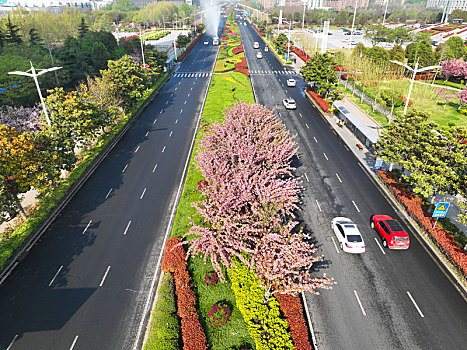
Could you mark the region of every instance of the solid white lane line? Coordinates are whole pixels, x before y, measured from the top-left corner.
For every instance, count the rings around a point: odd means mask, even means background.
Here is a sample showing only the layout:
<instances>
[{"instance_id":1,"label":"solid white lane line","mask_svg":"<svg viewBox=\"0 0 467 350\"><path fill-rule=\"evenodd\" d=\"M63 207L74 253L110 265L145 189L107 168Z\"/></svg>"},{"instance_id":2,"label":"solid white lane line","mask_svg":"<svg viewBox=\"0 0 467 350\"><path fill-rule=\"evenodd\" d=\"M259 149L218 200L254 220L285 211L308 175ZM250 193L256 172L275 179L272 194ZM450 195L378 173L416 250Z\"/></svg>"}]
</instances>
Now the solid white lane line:
<instances>
[{"instance_id":1,"label":"solid white lane line","mask_svg":"<svg viewBox=\"0 0 467 350\"><path fill-rule=\"evenodd\" d=\"M112 187L108 192L106 196L105 197L106 200L112 191Z\"/></svg>"},{"instance_id":2,"label":"solid white lane line","mask_svg":"<svg viewBox=\"0 0 467 350\"><path fill-rule=\"evenodd\" d=\"M157 168L157 164L155 164L155 165L152 172L154 173L155 172Z\"/></svg>"},{"instance_id":3,"label":"solid white lane line","mask_svg":"<svg viewBox=\"0 0 467 350\"><path fill-rule=\"evenodd\" d=\"M341 182L342 184L342 181L337 173L336 174L336 175L340 183Z\"/></svg>"},{"instance_id":4,"label":"solid white lane line","mask_svg":"<svg viewBox=\"0 0 467 350\"><path fill-rule=\"evenodd\" d=\"M366 316L366 313L359 298L357 293L355 289L354 292L354 293L359 305L364 316Z\"/></svg>"},{"instance_id":5,"label":"solid white lane line","mask_svg":"<svg viewBox=\"0 0 467 350\"><path fill-rule=\"evenodd\" d=\"M126 164L122 171L122 173L124 173L128 166L128 164Z\"/></svg>"},{"instance_id":6,"label":"solid white lane line","mask_svg":"<svg viewBox=\"0 0 467 350\"><path fill-rule=\"evenodd\" d=\"M326 154L323 152L323 154L327 161L328 160L329 160Z\"/></svg>"},{"instance_id":7,"label":"solid white lane line","mask_svg":"<svg viewBox=\"0 0 467 350\"><path fill-rule=\"evenodd\" d=\"M131 225L131 220L130 220L127 225L123 234L124 235L126 235L130 225Z\"/></svg>"},{"instance_id":8,"label":"solid white lane line","mask_svg":"<svg viewBox=\"0 0 467 350\"><path fill-rule=\"evenodd\" d=\"M73 350L74 347L78 339L78 337L77 335L74 339L74 340L69 350Z\"/></svg>"},{"instance_id":9,"label":"solid white lane line","mask_svg":"<svg viewBox=\"0 0 467 350\"><path fill-rule=\"evenodd\" d=\"M146 132L145 137L147 137L149 133L149 132L150 131Z\"/></svg>"},{"instance_id":10,"label":"solid white lane line","mask_svg":"<svg viewBox=\"0 0 467 350\"><path fill-rule=\"evenodd\" d=\"M375 236L374 239L379 248L383 254L384 255L385 255L385 251L384 250L381 246L379 242Z\"/></svg>"},{"instance_id":11,"label":"solid white lane line","mask_svg":"<svg viewBox=\"0 0 467 350\"><path fill-rule=\"evenodd\" d=\"M300 114L299 112L299 116L302 118L301 112Z\"/></svg>"},{"instance_id":12,"label":"solid white lane line","mask_svg":"<svg viewBox=\"0 0 467 350\"><path fill-rule=\"evenodd\" d=\"M183 111L183 110L182 108L180 111L180 115Z\"/></svg>"},{"instance_id":13,"label":"solid white lane line","mask_svg":"<svg viewBox=\"0 0 467 350\"><path fill-rule=\"evenodd\" d=\"M318 143L317 139L314 137L312 138L314 139L316 143Z\"/></svg>"},{"instance_id":14,"label":"solid white lane line","mask_svg":"<svg viewBox=\"0 0 467 350\"><path fill-rule=\"evenodd\" d=\"M352 199L352 202L358 212L360 212L359 208L358 207L354 201Z\"/></svg>"},{"instance_id":15,"label":"solid white lane line","mask_svg":"<svg viewBox=\"0 0 467 350\"><path fill-rule=\"evenodd\" d=\"M335 247L337 253L340 254L340 252L334 239L334 237L331 237L332 240Z\"/></svg>"},{"instance_id":16,"label":"solid white lane line","mask_svg":"<svg viewBox=\"0 0 467 350\"><path fill-rule=\"evenodd\" d=\"M171 131L169 135L169 137L171 137L173 132Z\"/></svg>"},{"instance_id":17,"label":"solid white lane line","mask_svg":"<svg viewBox=\"0 0 467 350\"><path fill-rule=\"evenodd\" d=\"M308 183L309 181L307 174L305 173L304 175L307 181Z\"/></svg>"},{"instance_id":18,"label":"solid white lane line","mask_svg":"<svg viewBox=\"0 0 467 350\"><path fill-rule=\"evenodd\" d=\"M90 220L86 227L83 231L82 234L84 234L87 230L92 222L92 220Z\"/></svg>"},{"instance_id":19,"label":"solid white lane line","mask_svg":"<svg viewBox=\"0 0 467 350\"><path fill-rule=\"evenodd\" d=\"M10 350L14 342L15 342L19 335L17 334L10 343L8 347L7 346L6 350Z\"/></svg>"},{"instance_id":20,"label":"solid white lane line","mask_svg":"<svg viewBox=\"0 0 467 350\"><path fill-rule=\"evenodd\" d=\"M60 267L50 282L48 286L51 286L54 281L59 273L63 267L63 265L61 266Z\"/></svg>"},{"instance_id":21,"label":"solid white lane line","mask_svg":"<svg viewBox=\"0 0 467 350\"><path fill-rule=\"evenodd\" d=\"M413 298L409 291L407 291L407 293L409 297L419 313L421 317L424 317L424 314L423 314Z\"/></svg>"},{"instance_id":22,"label":"solid white lane line","mask_svg":"<svg viewBox=\"0 0 467 350\"><path fill-rule=\"evenodd\" d=\"M166 148L166 146L164 146L162 150L162 152L163 154Z\"/></svg>"},{"instance_id":23,"label":"solid white lane line","mask_svg":"<svg viewBox=\"0 0 467 350\"><path fill-rule=\"evenodd\" d=\"M110 264L107 268L107 269L99 285L99 287L102 287L104 282L111 267Z\"/></svg>"},{"instance_id":24,"label":"solid white lane line","mask_svg":"<svg viewBox=\"0 0 467 350\"><path fill-rule=\"evenodd\" d=\"M146 189L145 187L140 197L141 200L143 198L146 191Z\"/></svg>"},{"instance_id":25,"label":"solid white lane line","mask_svg":"<svg viewBox=\"0 0 467 350\"><path fill-rule=\"evenodd\" d=\"M157 121L157 117L156 119L154 119L153 123L154 125Z\"/></svg>"},{"instance_id":26,"label":"solid white lane line","mask_svg":"<svg viewBox=\"0 0 467 350\"><path fill-rule=\"evenodd\" d=\"M141 146L138 146L135 151L135 153L137 153L140 147Z\"/></svg>"},{"instance_id":27,"label":"solid white lane line","mask_svg":"<svg viewBox=\"0 0 467 350\"><path fill-rule=\"evenodd\" d=\"M176 125L178 122L178 117L175 122Z\"/></svg>"},{"instance_id":28,"label":"solid white lane line","mask_svg":"<svg viewBox=\"0 0 467 350\"><path fill-rule=\"evenodd\" d=\"M315 200L317 205L320 212L322 212L322 210L318 201L316 200Z\"/></svg>"},{"instance_id":29,"label":"solid white lane line","mask_svg":"<svg viewBox=\"0 0 467 350\"><path fill-rule=\"evenodd\" d=\"M305 123L306 126L309 130L309 127L307 123Z\"/></svg>"}]
</instances>

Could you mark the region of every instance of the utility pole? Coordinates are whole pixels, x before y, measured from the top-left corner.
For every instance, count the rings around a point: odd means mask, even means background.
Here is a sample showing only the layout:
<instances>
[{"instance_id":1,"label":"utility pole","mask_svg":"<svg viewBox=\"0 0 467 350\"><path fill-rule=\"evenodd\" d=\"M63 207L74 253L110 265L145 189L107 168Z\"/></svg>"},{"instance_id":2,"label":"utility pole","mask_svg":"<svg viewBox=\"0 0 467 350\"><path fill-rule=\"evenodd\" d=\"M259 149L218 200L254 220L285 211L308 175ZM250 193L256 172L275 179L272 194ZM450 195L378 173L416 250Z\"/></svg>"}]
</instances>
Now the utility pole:
<instances>
[{"instance_id":1,"label":"utility pole","mask_svg":"<svg viewBox=\"0 0 467 350\"><path fill-rule=\"evenodd\" d=\"M353 36L355 21L357 9L357 4L358 0L355 0L355 6L353 18L351 30L350 38L348 46L349 50L351 47L351 45Z\"/></svg>"},{"instance_id":2,"label":"utility pole","mask_svg":"<svg viewBox=\"0 0 467 350\"><path fill-rule=\"evenodd\" d=\"M384 13L382 24L383 25L385 24L385 20L387 12L388 4L389 0L386 0L385 12Z\"/></svg>"}]
</instances>

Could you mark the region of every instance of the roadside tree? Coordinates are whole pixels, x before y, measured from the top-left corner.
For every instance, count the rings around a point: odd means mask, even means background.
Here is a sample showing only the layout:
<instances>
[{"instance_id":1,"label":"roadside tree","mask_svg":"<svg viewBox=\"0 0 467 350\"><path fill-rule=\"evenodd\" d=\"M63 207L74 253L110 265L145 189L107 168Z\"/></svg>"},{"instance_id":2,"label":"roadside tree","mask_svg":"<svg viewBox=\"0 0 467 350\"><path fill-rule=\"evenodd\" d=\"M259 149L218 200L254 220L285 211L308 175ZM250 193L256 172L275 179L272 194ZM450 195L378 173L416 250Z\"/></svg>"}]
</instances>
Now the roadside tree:
<instances>
[{"instance_id":1,"label":"roadside tree","mask_svg":"<svg viewBox=\"0 0 467 350\"><path fill-rule=\"evenodd\" d=\"M314 89L323 97L327 95L332 91L336 91L338 84L337 75L335 71L336 66L337 66L332 57L325 53L323 54L317 53L310 58L310 59L300 70L300 72L306 81L314 83Z\"/></svg>"}]
</instances>

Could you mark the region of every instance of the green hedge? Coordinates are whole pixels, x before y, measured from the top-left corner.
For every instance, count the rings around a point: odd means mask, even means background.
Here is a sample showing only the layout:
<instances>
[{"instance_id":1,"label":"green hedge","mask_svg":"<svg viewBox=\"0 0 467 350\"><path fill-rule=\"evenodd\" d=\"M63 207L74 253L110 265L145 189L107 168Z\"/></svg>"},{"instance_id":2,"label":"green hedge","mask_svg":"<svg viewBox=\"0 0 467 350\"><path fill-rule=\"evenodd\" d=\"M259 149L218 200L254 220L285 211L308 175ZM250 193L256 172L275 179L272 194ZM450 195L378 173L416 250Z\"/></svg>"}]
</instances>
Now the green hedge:
<instances>
[{"instance_id":1,"label":"green hedge","mask_svg":"<svg viewBox=\"0 0 467 350\"><path fill-rule=\"evenodd\" d=\"M440 80L436 80L434 84L437 85L441 85L455 88L460 89L461 89L465 88L465 84L456 83L449 81Z\"/></svg>"},{"instance_id":2,"label":"green hedge","mask_svg":"<svg viewBox=\"0 0 467 350\"><path fill-rule=\"evenodd\" d=\"M71 187L106 147L124 127L131 118L133 114L137 111L144 102L160 85L169 73L163 73L150 90L147 91L142 98L129 113L122 118L113 128L111 132L95 145L91 150L87 151L83 159L70 173L67 179L63 179L57 187L50 193L39 201L38 206L33 215L29 216L27 220L18 226L4 243L0 245L0 269L4 267L5 262L13 255L15 251L21 247L26 238L32 234L49 214L59 203Z\"/></svg>"},{"instance_id":3,"label":"green hedge","mask_svg":"<svg viewBox=\"0 0 467 350\"><path fill-rule=\"evenodd\" d=\"M177 314L177 309L175 299L175 286L173 277L171 273L165 273L158 291L158 298L157 303L152 313L152 317L148 339L144 347L145 350L171 350L180 348L180 336L181 332L179 320Z\"/></svg>"},{"instance_id":4,"label":"green hedge","mask_svg":"<svg viewBox=\"0 0 467 350\"><path fill-rule=\"evenodd\" d=\"M252 271L246 266L237 262L237 266L233 267L229 275L232 285L232 289L235 295L236 300L236 304L243 316L248 326L249 333L255 342L257 350L278 349L295 349L288 329L288 324L286 320L281 317L279 302L272 296L269 299L267 304L264 304L263 299L265 289L260 286L258 280Z\"/></svg>"}]
</instances>

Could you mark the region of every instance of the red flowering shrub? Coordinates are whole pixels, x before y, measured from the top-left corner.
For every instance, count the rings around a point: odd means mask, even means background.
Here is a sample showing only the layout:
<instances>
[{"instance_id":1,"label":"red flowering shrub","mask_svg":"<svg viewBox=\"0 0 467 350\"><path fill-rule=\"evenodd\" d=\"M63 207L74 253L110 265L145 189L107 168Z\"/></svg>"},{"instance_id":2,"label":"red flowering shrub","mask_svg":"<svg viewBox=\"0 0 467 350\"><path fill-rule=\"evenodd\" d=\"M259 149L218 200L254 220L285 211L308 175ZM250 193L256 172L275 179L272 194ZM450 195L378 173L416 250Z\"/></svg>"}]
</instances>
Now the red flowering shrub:
<instances>
[{"instance_id":1,"label":"red flowering shrub","mask_svg":"<svg viewBox=\"0 0 467 350\"><path fill-rule=\"evenodd\" d=\"M403 102L403 105L405 105L406 101L407 101L406 96L399 95L399 98L401 98ZM413 100L411 99L410 98L408 105L409 106L411 106L413 104Z\"/></svg>"},{"instance_id":2,"label":"red flowering shrub","mask_svg":"<svg viewBox=\"0 0 467 350\"><path fill-rule=\"evenodd\" d=\"M235 68L244 69L248 69L247 63L245 57L242 57L240 62L235 63Z\"/></svg>"},{"instance_id":3,"label":"red flowering shrub","mask_svg":"<svg viewBox=\"0 0 467 350\"><path fill-rule=\"evenodd\" d=\"M231 313L231 311L228 306L223 303L215 303L211 308L209 314L208 312L208 317L210 321L213 326L219 327L225 324L229 318Z\"/></svg>"},{"instance_id":4,"label":"red flowering shrub","mask_svg":"<svg viewBox=\"0 0 467 350\"><path fill-rule=\"evenodd\" d=\"M236 47L232 50L233 55L234 54L235 55L239 53L244 52L244 50L242 46L240 45Z\"/></svg>"},{"instance_id":5,"label":"red flowering shrub","mask_svg":"<svg viewBox=\"0 0 467 350\"><path fill-rule=\"evenodd\" d=\"M296 47L294 47L294 51L296 55L300 57L303 61L307 62L310 58L310 56L303 51Z\"/></svg>"},{"instance_id":6,"label":"red flowering shrub","mask_svg":"<svg viewBox=\"0 0 467 350\"><path fill-rule=\"evenodd\" d=\"M210 284L210 285L214 285L217 284L219 278L216 272L212 271L213 272L207 272L205 276L204 282Z\"/></svg>"},{"instance_id":7,"label":"red flowering shrub","mask_svg":"<svg viewBox=\"0 0 467 350\"><path fill-rule=\"evenodd\" d=\"M424 230L428 233L441 249L445 251L447 257L462 270L465 276L467 273L467 253L462 250L455 242L454 237L446 232L438 225L433 229L434 219L426 211L420 198L416 196L402 184L397 181L393 174L387 171L379 170L378 173L385 183L391 189L398 199L417 220Z\"/></svg>"},{"instance_id":8,"label":"red flowering shrub","mask_svg":"<svg viewBox=\"0 0 467 350\"><path fill-rule=\"evenodd\" d=\"M296 350L312 350L312 346L309 340L308 333L308 329L304 318L302 305L299 297L286 294L278 294L280 293L274 295L279 302L281 311L282 311L288 322L291 334L292 339Z\"/></svg>"},{"instance_id":9,"label":"red flowering shrub","mask_svg":"<svg viewBox=\"0 0 467 350\"><path fill-rule=\"evenodd\" d=\"M415 76L415 80L432 80L434 75L434 73L430 72L426 72L424 73L416 74Z\"/></svg>"},{"instance_id":10,"label":"red flowering shrub","mask_svg":"<svg viewBox=\"0 0 467 350\"><path fill-rule=\"evenodd\" d=\"M199 34L197 38L191 43L181 55L177 57L177 61L179 62L183 60L184 58L196 43L201 39L202 35L203 34Z\"/></svg>"},{"instance_id":11,"label":"red flowering shrub","mask_svg":"<svg viewBox=\"0 0 467 350\"><path fill-rule=\"evenodd\" d=\"M228 37L226 36L222 36L222 41L227 41L228 39Z\"/></svg>"},{"instance_id":12,"label":"red flowering shrub","mask_svg":"<svg viewBox=\"0 0 467 350\"><path fill-rule=\"evenodd\" d=\"M166 243L162 264L162 270L166 272L170 272L174 274L175 284L175 290L177 298L177 315L181 318L182 337L184 346L183 350L204 350L208 349L208 343L203 329L200 323L196 309L196 296L191 288L190 277L187 270L186 261L186 253L184 249L181 245L181 238L174 237L169 239Z\"/></svg>"},{"instance_id":13,"label":"red flowering shrub","mask_svg":"<svg viewBox=\"0 0 467 350\"><path fill-rule=\"evenodd\" d=\"M249 71L247 68L237 68L233 71L237 72L242 73L249 77L250 76Z\"/></svg>"},{"instance_id":14,"label":"red flowering shrub","mask_svg":"<svg viewBox=\"0 0 467 350\"><path fill-rule=\"evenodd\" d=\"M331 107L319 94L314 91L310 89L309 91L307 88L307 92L324 112L328 112Z\"/></svg>"},{"instance_id":15,"label":"red flowering shrub","mask_svg":"<svg viewBox=\"0 0 467 350\"><path fill-rule=\"evenodd\" d=\"M263 35L256 26L257 25L253 25L253 27L258 34L262 37Z\"/></svg>"}]
</instances>

